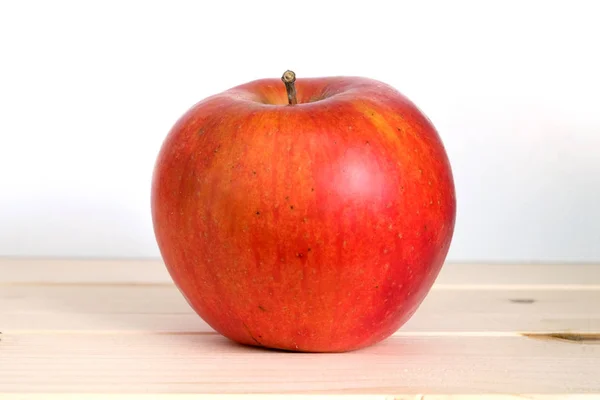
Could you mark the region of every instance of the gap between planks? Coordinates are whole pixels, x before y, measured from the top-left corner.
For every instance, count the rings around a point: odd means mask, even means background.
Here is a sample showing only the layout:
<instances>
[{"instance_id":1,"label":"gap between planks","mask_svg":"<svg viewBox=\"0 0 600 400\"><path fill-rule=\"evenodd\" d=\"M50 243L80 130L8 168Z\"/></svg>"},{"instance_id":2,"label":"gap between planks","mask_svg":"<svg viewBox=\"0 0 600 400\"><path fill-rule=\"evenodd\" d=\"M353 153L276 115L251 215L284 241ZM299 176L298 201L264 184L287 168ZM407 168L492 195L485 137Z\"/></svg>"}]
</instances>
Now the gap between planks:
<instances>
[{"instance_id":1,"label":"gap between planks","mask_svg":"<svg viewBox=\"0 0 600 400\"><path fill-rule=\"evenodd\" d=\"M64 286L36 286L19 285L0 289L0 329L6 331L119 331L168 332L213 331L195 313L174 286L97 286L92 287ZM543 332L600 332L600 291L538 291L534 292L512 291L445 291L433 290L425 299L415 314L402 328L400 332Z\"/></svg>"},{"instance_id":2,"label":"gap between planks","mask_svg":"<svg viewBox=\"0 0 600 400\"><path fill-rule=\"evenodd\" d=\"M25 283L34 281L40 283L82 283L168 284L172 282L165 265L160 259L146 260L61 259L39 259L5 258L0 257L0 282ZM519 264L457 263L447 262L443 267L436 281L436 285L445 285L454 290L464 290L465 287L478 286L483 290L490 290L496 287L509 285L528 286L550 285L558 290L569 287L582 289L591 285L596 287L600 286L600 265L590 264Z\"/></svg>"},{"instance_id":3,"label":"gap between planks","mask_svg":"<svg viewBox=\"0 0 600 400\"><path fill-rule=\"evenodd\" d=\"M245 393L362 394L469 394L486 393L523 394L600 393L600 384L597 373L600 367L600 347L536 340L526 338L393 337L369 348L341 354L288 353L238 345L217 335L194 335L88 336L7 335L0 345L8 363L0 363L0 393L11 391L61 392L122 393Z\"/></svg>"},{"instance_id":4,"label":"gap between planks","mask_svg":"<svg viewBox=\"0 0 600 400\"><path fill-rule=\"evenodd\" d=\"M565 332L544 331L532 332L488 331L474 331L470 332L462 331L398 331L391 335L393 337L483 337L487 338L502 337L524 337L541 340L549 340L578 343L583 344L595 344L600 345L600 332L579 332L575 331ZM66 330L54 329L52 330L8 330L4 332L14 335L126 335L130 336L137 335L198 336L213 335L221 335L215 331L155 331L125 330L96 330L92 331L74 330ZM2 337L2 332L0 332L0 341Z\"/></svg>"},{"instance_id":5,"label":"gap between planks","mask_svg":"<svg viewBox=\"0 0 600 400\"><path fill-rule=\"evenodd\" d=\"M600 291L600 285L590 284L500 284L496 285L490 284L434 284L430 290L443 291L541 291ZM64 286L97 287L115 286L116 287L128 287L132 286L143 287L162 287L175 286L172 282L85 282L37 282L33 281L27 282L21 282L17 281L13 282L0 281L0 287L5 286L39 286L60 287Z\"/></svg>"}]
</instances>

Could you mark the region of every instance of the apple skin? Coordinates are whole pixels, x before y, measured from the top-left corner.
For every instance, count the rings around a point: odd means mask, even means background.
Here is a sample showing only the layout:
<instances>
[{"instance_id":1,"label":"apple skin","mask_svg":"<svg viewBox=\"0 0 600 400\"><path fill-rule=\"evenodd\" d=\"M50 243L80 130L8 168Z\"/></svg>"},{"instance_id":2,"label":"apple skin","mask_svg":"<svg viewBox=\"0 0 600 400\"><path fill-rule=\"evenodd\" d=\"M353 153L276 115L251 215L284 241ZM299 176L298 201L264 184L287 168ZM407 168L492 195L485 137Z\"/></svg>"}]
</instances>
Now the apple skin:
<instances>
[{"instance_id":1,"label":"apple skin","mask_svg":"<svg viewBox=\"0 0 600 400\"><path fill-rule=\"evenodd\" d=\"M151 198L153 225L160 252L172 279L195 312L216 331L235 342L253 346L304 352L345 352L370 346L389 337L411 318L431 288L445 260L454 231L456 208L454 181L446 151L434 126L408 98L383 82L359 77L300 78L296 82L298 104L288 105L285 85L278 79L264 79L246 83L210 97L194 105L174 124L159 152L153 176Z\"/></svg>"}]
</instances>

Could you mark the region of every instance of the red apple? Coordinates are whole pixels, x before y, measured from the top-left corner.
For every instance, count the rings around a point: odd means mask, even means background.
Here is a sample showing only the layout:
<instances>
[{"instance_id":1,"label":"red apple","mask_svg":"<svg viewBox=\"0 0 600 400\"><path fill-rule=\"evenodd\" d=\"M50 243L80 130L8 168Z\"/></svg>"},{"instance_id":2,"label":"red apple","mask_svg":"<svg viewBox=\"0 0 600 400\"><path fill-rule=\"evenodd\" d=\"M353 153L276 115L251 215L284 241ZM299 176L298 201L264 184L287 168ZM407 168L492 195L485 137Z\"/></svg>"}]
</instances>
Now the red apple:
<instances>
[{"instance_id":1,"label":"red apple","mask_svg":"<svg viewBox=\"0 0 600 400\"><path fill-rule=\"evenodd\" d=\"M363 348L383 340L400 328L416 311L436 279L447 254L454 230L456 206L454 182L447 154L434 126L410 100L385 83L360 77L309 78L296 80L293 72L287 71L281 79L263 79L244 84L198 102L177 121L161 147L154 172L152 187L152 215L157 242L170 275L190 305L212 328L231 340L250 345L304 352L340 352Z\"/></svg>"}]
</instances>

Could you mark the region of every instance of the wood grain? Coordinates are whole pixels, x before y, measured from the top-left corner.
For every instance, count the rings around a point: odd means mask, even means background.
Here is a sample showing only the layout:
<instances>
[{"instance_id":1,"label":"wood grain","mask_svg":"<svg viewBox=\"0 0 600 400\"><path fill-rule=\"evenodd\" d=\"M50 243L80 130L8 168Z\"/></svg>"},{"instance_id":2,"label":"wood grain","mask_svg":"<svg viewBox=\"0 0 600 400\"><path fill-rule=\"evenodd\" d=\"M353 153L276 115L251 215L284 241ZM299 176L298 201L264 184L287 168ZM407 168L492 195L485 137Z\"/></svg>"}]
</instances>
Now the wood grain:
<instances>
[{"instance_id":1,"label":"wood grain","mask_svg":"<svg viewBox=\"0 0 600 400\"><path fill-rule=\"evenodd\" d=\"M168 284L172 282L162 261L153 259L149 260L128 260L52 259L0 258L0 284L25 283L29 284L50 283L84 283L98 285L107 283L136 284ZM436 282L436 286L453 290L492 289L501 290L507 286L513 286L517 288L584 288L589 287L595 290L600 286L600 265L596 264L511 264L447 263L443 268Z\"/></svg>"},{"instance_id":2,"label":"wood grain","mask_svg":"<svg viewBox=\"0 0 600 400\"><path fill-rule=\"evenodd\" d=\"M156 393L321 393L395 394L494 393L502 392L550 394L568 391L579 393L600 393L600 346L512 337L411 337L397 336L369 349L345 354L299 354L267 351L235 345L219 335L197 333L185 334L90 335L82 334L57 335L13 334L2 334L1 350L3 361L0 365L0 386L3 392L17 391L52 392L137 393L150 391Z\"/></svg>"},{"instance_id":3,"label":"wood grain","mask_svg":"<svg viewBox=\"0 0 600 400\"><path fill-rule=\"evenodd\" d=\"M204 331L211 330L189 307L174 285L108 285L90 286L68 285L25 285L0 286L0 302L1 328L5 331L168 331ZM507 290L503 291L447 291L433 288L413 318L400 330L419 332L539 332L570 331L600 332L600 291Z\"/></svg>"},{"instance_id":4,"label":"wood grain","mask_svg":"<svg viewBox=\"0 0 600 400\"><path fill-rule=\"evenodd\" d=\"M448 264L415 316L395 335L377 346L346 354L298 354L263 350L235 345L212 330L190 308L172 284L162 262L130 260L0 260L0 399L208 399L332 399L343 398L388 400L411 399L569 399L600 398L600 266L588 265L498 265Z\"/></svg>"}]
</instances>

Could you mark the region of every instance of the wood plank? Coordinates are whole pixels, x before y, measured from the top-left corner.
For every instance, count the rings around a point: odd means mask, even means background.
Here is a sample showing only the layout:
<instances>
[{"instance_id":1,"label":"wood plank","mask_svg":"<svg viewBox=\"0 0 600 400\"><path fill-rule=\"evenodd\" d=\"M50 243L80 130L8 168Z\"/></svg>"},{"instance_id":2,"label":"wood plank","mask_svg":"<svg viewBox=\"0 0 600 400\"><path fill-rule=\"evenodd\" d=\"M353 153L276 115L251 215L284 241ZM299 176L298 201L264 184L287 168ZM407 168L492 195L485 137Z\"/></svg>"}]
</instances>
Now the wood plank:
<instances>
[{"instance_id":1,"label":"wood plank","mask_svg":"<svg viewBox=\"0 0 600 400\"><path fill-rule=\"evenodd\" d=\"M150 331L175 332L212 331L191 309L174 285L106 285L95 286L59 285L15 285L5 286L0 289L0 331L120 331L127 332ZM553 291L541 290L530 292L520 290L490 291L456 291L432 290L411 320L402 328L403 332L594 332L600 332L600 291Z\"/></svg>"},{"instance_id":2,"label":"wood plank","mask_svg":"<svg viewBox=\"0 0 600 400\"><path fill-rule=\"evenodd\" d=\"M161 260L98 260L28 259L0 258L0 284L25 283L84 283L97 284L110 283L167 284L172 282ZM600 264L521 264L511 265L476 263L470 264L446 263L435 284L441 288L463 290L465 285L481 286L482 291L509 285L516 286L515 289L526 289L530 286L545 286L567 287L572 286L579 287L600 286Z\"/></svg>"},{"instance_id":3,"label":"wood plank","mask_svg":"<svg viewBox=\"0 0 600 400\"><path fill-rule=\"evenodd\" d=\"M0 258L0 284L25 283L91 283L98 284L119 282L145 284L168 284L172 282L162 260L132 260L88 259L40 259L18 258Z\"/></svg>"},{"instance_id":4,"label":"wood plank","mask_svg":"<svg viewBox=\"0 0 600 400\"><path fill-rule=\"evenodd\" d=\"M600 286L600 264L490 264L482 263L458 264L450 263L444 266L436 282L439 285L449 286L454 285L460 286L469 285L475 286L479 285L493 288L501 286L518 286L518 288L527 290L532 286L553 286L558 288L566 286ZM457 287L461 291L465 287Z\"/></svg>"},{"instance_id":5,"label":"wood plank","mask_svg":"<svg viewBox=\"0 0 600 400\"><path fill-rule=\"evenodd\" d=\"M520 337L411 337L397 336L364 350L342 354L299 354L271 351L239 346L218 335L190 334L87 335L83 334L58 335L16 334L4 333L0 345L0 393L21 392L50 393L239 393L390 394L469 394L486 393L525 394L600 393L600 346L552 340L538 340Z\"/></svg>"},{"instance_id":6,"label":"wood plank","mask_svg":"<svg viewBox=\"0 0 600 400\"><path fill-rule=\"evenodd\" d=\"M274 398L290 398L290 393L318 394L326 399L352 395L361 400L436 399L514 399L524 395L533 399L572 399L572 393L589 393L600 397L600 308L600 265L513 265L447 264L418 313L395 335L379 345L353 353L316 355L284 353L237 346L214 332L190 308L170 280L163 263L157 260L20 260L0 259L0 332L0 395L0 399L81 398L124 398L125 394L141 399L206 398L210 399L265 398L265 393L275 393Z\"/></svg>"}]
</instances>

